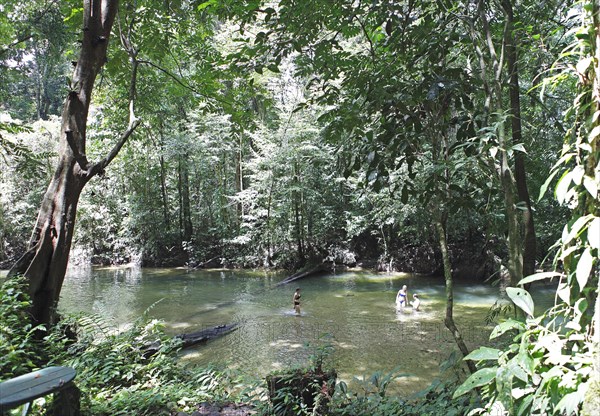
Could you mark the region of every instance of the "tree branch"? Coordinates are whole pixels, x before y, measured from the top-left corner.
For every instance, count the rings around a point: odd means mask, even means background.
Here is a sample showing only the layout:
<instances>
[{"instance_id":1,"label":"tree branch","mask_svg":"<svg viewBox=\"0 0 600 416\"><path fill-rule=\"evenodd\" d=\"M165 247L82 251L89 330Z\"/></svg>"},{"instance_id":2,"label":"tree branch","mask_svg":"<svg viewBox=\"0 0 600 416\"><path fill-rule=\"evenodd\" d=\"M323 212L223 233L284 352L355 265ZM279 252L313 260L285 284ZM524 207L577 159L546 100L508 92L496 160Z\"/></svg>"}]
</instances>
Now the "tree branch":
<instances>
[{"instance_id":1,"label":"tree branch","mask_svg":"<svg viewBox=\"0 0 600 416\"><path fill-rule=\"evenodd\" d=\"M183 87L193 92L198 95L208 99L213 99L223 104L232 105L232 102L227 101L217 97L207 95L197 90L191 86L185 83L175 75L169 71L154 63L150 61L144 60L137 61L141 64L145 64L155 68L162 72L172 79L177 83Z\"/></svg>"},{"instance_id":2,"label":"tree branch","mask_svg":"<svg viewBox=\"0 0 600 416\"><path fill-rule=\"evenodd\" d=\"M28 40L34 37L34 35L32 34L27 34L29 35L25 35L22 37L17 39L6 47L4 49L0 50L0 57L1 57L6 53L19 44Z\"/></svg>"},{"instance_id":3,"label":"tree branch","mask_svg":"<svg viewBox=\"0 0 600 416\"><path fill-rule=\"evenodd\" d=\"M100 161L94 164L89 170L87 175L88 179L89 179L98 174L102 174L104 170L112 161L117 155L128 139L138 126L142 120L136 119L129 125L127 129L120 138L108 155Z\"/></svg>"},{"instance_id":4,"label":"tree branch","mask_svg":"<svg viewBox=\"0 0 600 416\"><path fill-rule=\"evenodd\" d=\"M76 144L73 136L73 132L69 130L65 131L66 136L66 140L73 154L76 161L79 165L82 171L87 171L89 166L89 162L87 159L86 155L81 153Z\"/></svg>"},{"instance_id":5,"label":"tree branch","mask_svg":"<svg viewBox=\"0 0 600 416\"><path fill-rule=\"evenodd\" d=\"M113 148L106 157L92 166L88 173L88 179L98 174L102 174L104 170L118 154L128 139L142 121L135 116L134 106L136 95L136 90L139 62L137 58L138 51L132 47L132 43L130 39L124 37L119 25L120 36L124 46L129 56L132 67L129 91L129 123L127 128Z\"/></svg>"}]
</instances>

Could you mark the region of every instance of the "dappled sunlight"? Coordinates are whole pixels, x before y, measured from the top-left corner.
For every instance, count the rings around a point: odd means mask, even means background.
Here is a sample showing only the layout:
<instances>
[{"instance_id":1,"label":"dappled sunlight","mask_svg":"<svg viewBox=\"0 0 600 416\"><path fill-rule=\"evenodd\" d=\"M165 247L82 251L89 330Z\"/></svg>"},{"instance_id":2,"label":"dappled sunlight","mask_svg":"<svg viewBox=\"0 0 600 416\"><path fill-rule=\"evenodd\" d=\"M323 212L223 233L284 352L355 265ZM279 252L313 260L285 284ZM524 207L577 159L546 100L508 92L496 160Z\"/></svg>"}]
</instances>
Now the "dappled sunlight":
<instances>
[{"instance_id":1,"label":"dappled sunlight","mask_svg":"<svg viewBox=\"0 0 600 416\"><path fill-rule=\"evenodd\" d=\"M278 340L270 343L269 345L272 347L281 348L298 349L303 347L303 345L298 343L293 343L292 341L285 339L280 339Z\"/></svg>"},{"instance_id":2,"label":"dappled sunlight","mask_svg":"<svg viewBox=\"0 0 600 416\"><path fill-rule=\"evenodd\" d=\"M336 348L347 349L355 349L358 348L354 345L349 343L343 342L335 342L334 345Z\"/></svg>"},{"instance_id":3,"label":"dappled sunlight","mask_svg":"<svg viewBox=\"0 0 600 416\"><path fill-rule=\"evenodd\" d=\"M94 311L118 323L127 323L138 317L151 305L150 316L164 320L168 334L188 333L221 324L238 323L237 329L225 336L181 352L181 359L187 363L201 365L213 364L234 365L242 371L262 377L272 370L293 366L306 366L319 347L329 342L333 347L333 353L325 361L335 367L342 379L350 380L379 371L387 373L398 367L411 376L392 383L391 389L409 394L428 385L438 374L439 365L455 347L453 338L443 324L445 292L442 279L405 274L389 275L364 272L330 275L306 278L296 285L272 287L269 278L228 270L182 272L177 270L141 269L141 278L128 280L122 269L91 270L68 277L59 308L77 312L84 298L86 305L94 305ZM495 290L476 283L463 284L458 281L455 287L456 297L455 318L468 346L476 346L486 342L491 328L484 326L484 319L495 299ZM395 294L403 284L407 284L409 294L418 293L422 301L422 310L415 312L409 307L398 313L395 309ZM302 287L301 316L296 316L292 308L291 297L296 286Z\"/></svg>"},{"instance_id":4,"label":"dappled sunlight","mask_svg":"<svg viewBox=\"0 0 600 416\"><path fill-rule=\"evenodd\" d=\"M196 350L189 350L180 353L180 359L187 362L194 362L198 359L203 357L203 355L200 351Z\"/></svg>"},{"instance_id":5,"label":"dappled sunlight","mask_svg":"<svg viewBox=\"0 0 600 416\"><path fill-rule=\"evenodd\" d=\"M170 327L174 329L182 330L183 329L187 329L191 327L191 326L189 323L185 322L176 322L171 324L170 323Z\"/></svg>"},{"instance_id":6,"label":"dappled sunlight","mask_svg":"<svg viewBox=\"0 0 600 416\"><path fill-rule=\"evenodd\" d=\"M281 369L285 368L283 364L275 361L271 363L271 368L275 371L281 370Z\"/></svg>"}]
</instances>

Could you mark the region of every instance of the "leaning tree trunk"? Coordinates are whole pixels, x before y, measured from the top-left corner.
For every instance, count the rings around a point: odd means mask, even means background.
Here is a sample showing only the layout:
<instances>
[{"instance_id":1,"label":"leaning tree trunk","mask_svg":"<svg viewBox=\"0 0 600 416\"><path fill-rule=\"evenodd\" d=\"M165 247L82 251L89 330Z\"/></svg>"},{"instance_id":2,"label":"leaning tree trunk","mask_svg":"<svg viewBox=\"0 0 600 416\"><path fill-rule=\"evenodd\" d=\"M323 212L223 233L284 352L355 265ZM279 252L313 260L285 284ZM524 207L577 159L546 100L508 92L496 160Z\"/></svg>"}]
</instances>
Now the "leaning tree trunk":
<instances>
[{"instance_id":1,"label":"leaning tree trunk","mask_svg":"<svg viewBox=\"0 0 600 416\"><path fill-rule=\"evenodd\" d=\"M35 323L51 324L54 319L54 313L59 297L67 266L74 230L77 207L81 192L87 182L94 176L102 172L117 154L127 139L139 123L133 115L133 101L130 102L130 124L108 155L97 163L89 163L86 156L86 126L92 92L96 77L106 59L108 40L118 7L118 0L83 0L83 37L80 54L73 76L71 90L66 99L63 110L59 148L59 158L57 168L44 196L26 254L11 268L10 275L23 274L27 279L29 293L32 299L32 317ZM134 62L132 77L132 92L134 87L137 67Z\"/></svg>"}]
</instances>

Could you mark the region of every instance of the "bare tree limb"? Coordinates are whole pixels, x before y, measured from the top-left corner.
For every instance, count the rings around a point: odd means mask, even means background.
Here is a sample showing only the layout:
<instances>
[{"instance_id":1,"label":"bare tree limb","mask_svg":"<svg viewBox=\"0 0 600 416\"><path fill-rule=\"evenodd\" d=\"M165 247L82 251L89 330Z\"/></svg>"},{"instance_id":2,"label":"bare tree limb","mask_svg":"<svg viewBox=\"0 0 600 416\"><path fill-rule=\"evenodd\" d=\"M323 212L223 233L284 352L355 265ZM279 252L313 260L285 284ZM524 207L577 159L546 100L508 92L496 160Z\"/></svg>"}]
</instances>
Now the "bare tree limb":
<instances>
[{"instance_id":1,"label":"bare tree limb","mask_svg":"<svg viewBox=\"0 0 600 416\"><path fill-rule=\"evenodd\" d=\"M138 126L141 122L141 120L137 119L131 123L110 152L109 152L107 156L100 161L96 163L89 169L87 177L90 178L98 174L102 174L104 170L112 161L117 155L128 139Z\"/></svg>"}]
</instances>

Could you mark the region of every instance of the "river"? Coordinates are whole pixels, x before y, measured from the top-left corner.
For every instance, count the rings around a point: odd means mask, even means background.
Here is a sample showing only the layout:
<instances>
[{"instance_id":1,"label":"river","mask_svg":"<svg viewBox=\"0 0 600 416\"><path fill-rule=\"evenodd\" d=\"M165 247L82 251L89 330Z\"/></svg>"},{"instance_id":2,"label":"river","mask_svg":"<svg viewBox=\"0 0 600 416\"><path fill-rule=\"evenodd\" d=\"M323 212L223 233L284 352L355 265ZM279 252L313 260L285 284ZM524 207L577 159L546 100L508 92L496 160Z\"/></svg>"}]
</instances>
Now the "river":
<instances>
[{"instance_id":1,"label":"river","mask_svg":"<svg viewBox=\"0 0 600 416\"><path fill-rule=\"evenodd\" d=\"M274 287L284 276L260 272L217 270L204 270L70 267L64 285L58 309L65 312L90 312L100 315L114 328L123 327L147 312L149 316L163 320L169 333L174 334L194 331L216 325L237 322L240 326L235 332L202 346L194 347L183 352L181 358L182 362L197 365L218 364L260 377L271 371L291 366L307 364L316 347L329 342L334 348L327 361L337 369L339 378L358 387L355 378L368 378L377 370L385 373L396 370L404 374L392 386L394 394L409 395L425 387L439 375L439 365L455 347L452 337L443 324L445 309L444 279L410 274L379 274L364 271L315 276L283 286ZM484 344L492 327L485 324L485 318L496 298L498 288L478 282L455 282L455 320L470 348ZM396 293L404 283L408 286L409 297L418 292L422 301L420 312L397 313L393 304ZM292 308L292 295L296 287L302 287L302 316L295 317ZM552 301L552 288L537 290L534 299L545 306Z\"/></svg>"}]
</instances>

